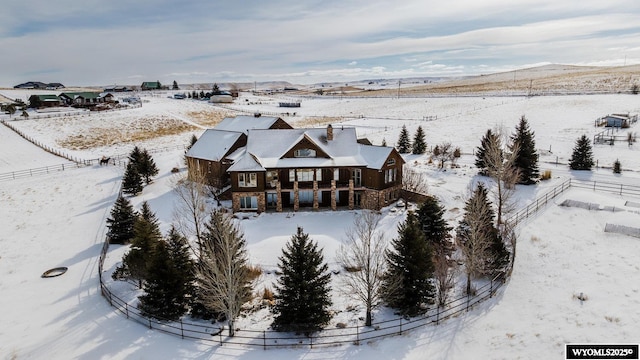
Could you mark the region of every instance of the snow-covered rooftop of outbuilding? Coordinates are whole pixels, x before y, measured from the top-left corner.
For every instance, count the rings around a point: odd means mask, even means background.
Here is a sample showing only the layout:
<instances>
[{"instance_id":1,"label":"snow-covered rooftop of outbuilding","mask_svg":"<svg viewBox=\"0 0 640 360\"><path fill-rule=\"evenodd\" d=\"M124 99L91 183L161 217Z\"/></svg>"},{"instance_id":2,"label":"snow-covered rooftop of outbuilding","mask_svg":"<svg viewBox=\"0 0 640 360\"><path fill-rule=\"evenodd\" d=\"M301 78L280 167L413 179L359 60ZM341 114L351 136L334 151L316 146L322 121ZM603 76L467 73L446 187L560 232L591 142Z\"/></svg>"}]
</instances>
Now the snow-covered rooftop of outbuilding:
<instances>
[{"instance_id":1,"label":"snow-covered rooftop of outbuilding","mask_svg":"<svg viewBox=\"0 0 640 360\"><path fill-rule=\"evenodd\" d=\"M207 129L190 149L187 153L187 156L206 160L219 161L225 156L236 142L243 134L240 132L227 131L215 129Z\"/></svg>"},{"instance_id":2,"label":"snow-covered rooftop of outbuilding","mask_svg":"<svg viewBox=\"0 0 640 360\"><path fill-rule=\"evenodd\" d=\"M258 116L260 117L244 115L239 115L237 116L224 118L220 123L215 126L214 129L247 133L250 129L268 129L279 119L278 117Z\"/></svg>"}]
</instances>

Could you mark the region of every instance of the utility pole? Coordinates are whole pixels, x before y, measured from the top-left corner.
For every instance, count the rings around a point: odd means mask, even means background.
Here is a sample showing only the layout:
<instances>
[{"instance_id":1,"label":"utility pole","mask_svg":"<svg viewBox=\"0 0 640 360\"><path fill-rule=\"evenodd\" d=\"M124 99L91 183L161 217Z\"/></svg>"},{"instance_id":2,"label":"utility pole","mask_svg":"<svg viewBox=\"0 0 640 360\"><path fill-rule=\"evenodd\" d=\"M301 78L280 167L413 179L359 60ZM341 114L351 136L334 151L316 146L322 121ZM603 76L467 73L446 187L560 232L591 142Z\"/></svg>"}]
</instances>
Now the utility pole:
<instances>
[{"instance_id":1,"label":"utility pole","mask_svg":"<svg viewBox=\"0 0 640 360\"><path fill-rule=\"evenodd\" d=\"M397 95L398 100L399 98L400 92L400 88L401 82L402 81L398 80L398 84Z\"/></svg>"}]
</instances>

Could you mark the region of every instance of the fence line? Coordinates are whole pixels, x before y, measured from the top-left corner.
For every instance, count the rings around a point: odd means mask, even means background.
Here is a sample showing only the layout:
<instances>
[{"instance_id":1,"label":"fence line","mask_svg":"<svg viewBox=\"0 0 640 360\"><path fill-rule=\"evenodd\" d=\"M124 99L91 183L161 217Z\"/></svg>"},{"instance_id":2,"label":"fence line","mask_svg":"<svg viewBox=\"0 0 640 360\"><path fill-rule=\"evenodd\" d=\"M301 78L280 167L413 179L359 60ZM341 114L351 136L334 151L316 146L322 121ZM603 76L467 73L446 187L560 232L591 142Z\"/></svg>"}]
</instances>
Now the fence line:
<instances>
[{"instance_id":1,"label":"fence line","mask_svg":"<svg viewBox=\"0 0 640 360\"><path fill-rule=\"evenodd\" d=\"M84 167L85 165L81 163L76 163L70 162L70 163L48 166L23 170L9 172L0 174L0 181L13 180L29 177L41 175L73 169Z\"/></svg>"}]
</instances>

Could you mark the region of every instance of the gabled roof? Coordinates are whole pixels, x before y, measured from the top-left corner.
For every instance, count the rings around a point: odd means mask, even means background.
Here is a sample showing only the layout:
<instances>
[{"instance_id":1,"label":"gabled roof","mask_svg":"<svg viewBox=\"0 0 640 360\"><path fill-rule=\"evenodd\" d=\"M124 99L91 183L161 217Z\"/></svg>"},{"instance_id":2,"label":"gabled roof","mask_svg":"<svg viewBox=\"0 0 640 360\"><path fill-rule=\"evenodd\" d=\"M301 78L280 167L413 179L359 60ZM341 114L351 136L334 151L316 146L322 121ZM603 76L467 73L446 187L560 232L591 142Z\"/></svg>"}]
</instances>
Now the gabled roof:
<instances>
[{"instance_id":1,"label":"gabled roof","mask_svg":"<svg viewBox=\"0 0 640 360\"><path fill-rule=\"evenodd\" d=\"M36 97L41 101L46 102L59 102L60 100L61 99L57 96L52 94L45 94L43 95L32 95Z\"/></svg>"},{"instance_id":2,"label":"gabled roof","mask_svg":"<svg viewBox=\"0 0 640 360\"><path fill-rule=\"evenodd\" d=\"M80 97L84 98L85 99L92 99L101 97L99 92L64 92L66 93L62 93L58 96L62 97L66 97L70 99L74 99Z\"/></svg>"},{"instance_id":3,"label":"gabled roof","mask_svg":"<svg viewBox=\"0 0 640 360\"><path fill-rule=\"evenodd\" d=\"M142 83L142 87L147 88L158 88L158 90L161 86L159 82L157 81L153 81L155 82L144 82Z\"/></svg>"},{"instance_id":4,"label":"gabled roof","mask_svg":"<svg viewBox=\"0 0 640 360\"><path fill-rule=\"evenodd\" d=\"M185 156L196 158L213 161L220 161L225 157L233 146L244 133L212 129L207 129L190 149Z\"/></svg>"},{"instance_id":5,"label":"gabled roof","mask_svg":"<svg viewBox=\"0 0 640 360\"><path fill-rule=\"evenodd\" d=\"M241 153L233 153L238 157L228 171L259 171L273 168L338 167L350 166L380 169L384 166L385 162L394 149L390 147L371 146L357 143L356 132L354 128L333 128L333 140L327 140L326 129L322 128L314 128L312 129L282 129L260 130L249 130L245 151ZM310 142L330 157L300 158L290 158L284 157L293 147L305 139Z\"/></svg>"},{"instance_id":6,"label":"gabled roof","mask_svg":"<svg viewBox=\"0 0 640 360\"><path fill-rule=\"evenodd\" d=\"M224 118L214 129L221 130L241 132L247 133L250 129L268 129L280 118L276 117L262 116L258 117L254 116L240 115L240 116Z\"/></svg>"}]
</instances>

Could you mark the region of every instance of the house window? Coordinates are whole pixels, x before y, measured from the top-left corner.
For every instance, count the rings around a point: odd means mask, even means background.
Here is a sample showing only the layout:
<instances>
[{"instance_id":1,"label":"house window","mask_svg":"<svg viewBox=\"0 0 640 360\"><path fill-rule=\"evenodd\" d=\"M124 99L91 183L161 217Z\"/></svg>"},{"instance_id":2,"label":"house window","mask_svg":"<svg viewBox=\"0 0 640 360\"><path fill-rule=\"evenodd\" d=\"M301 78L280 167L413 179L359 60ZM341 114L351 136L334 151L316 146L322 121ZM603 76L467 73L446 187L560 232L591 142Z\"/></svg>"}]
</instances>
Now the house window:
<instances>
[{"instance_id":1,"label":"house window","mask_svg":"<svg viewBox=\"0 0 640 360\"><path fill-rule=\"evenodd\" d=\"M396 164L396 163L395 159L391 158L389 159L388 159L386 163L388 166L392 166Z\"/></svg>"},{"instance_id":2,"label":"house window","mask_svg":"<svg viewBox=\"0 0 640 360\"><path fill-rule=\"evenodd\" d=\"M354 185L354 186L358 187L361 186L361 181L362 177L361 173L361 169L354 169L352 172L352 177Z\"/></svg>"},{"instance_id":3,"label":"house window","mask_svg":"<svg viewBox=\"0 0 640 360\"><path fill-rule=\"evenodd\" d=\"M314 149L310 149L307 148L303 149L298 149L294 151L294 157L299 158L305 158L316 157L316 152Z\"/></svg>"},{"instance_id":4,"label":"house window","mask_svg":"<svg viewBox=\"0 0 640 360\"><path fill-rule=\"evenodd\" d=\"M244 197L240 197L240 209L243 210L254 210L258 208L257 203L257 197L253 196L242 196Z\"/></svg>"},{"instance_id":5,"label":"house window","mask_svg":"<svg viewBox=\"0 0 640 360\"><path fill-rule=\"evenodd\" d=\"M313 181L314 179L314 170L312 169L298 169L296 170L297 180L302 182L307 181Z\"/></svg>"},{"instance_id":6,"label":"house window","mask_svg":"<svg viewBox=\"0 0 640 360\"><path fill-rule=\"evenodd\" d=\"M389 169L385 170L385 183L389 183L394 182L396 181L397 169L393 168L394 169Z\"/></svg>"},{"instance_id":7,"label":"house window","mask_svg":"<svg viewBox=\"0 0 640 360\"><path fill-rule=\"evenodd\" d=\"M278 180L278 172L276 171L267 171L266 174L266 180L268 185L272 187L276 187Z\"/></svg>"},{"instance_id":8,"label":"house window","mask_svg":"<svg viewBox=\"0 0 640 360\"><path fill-rule=\"evenodd\" d=\"M277 205L277 194L275 193L267 193L266 196L267 206L271 208L275 208Z\"/></svg>"},{"instance_id":9,"label":"house window","mask_svg":"<svg viewBox=\"0 0 640 360\"><path fill-rule=\"evenodd\" d=\"M256 187L257 185L257 174L255 173L239 173L238 176L238 186L241 187Z\"/></svg>"},{"instance_id":10,"label":"house window","mask_svg":"<svg viewBox=\"0 0 640 360\"><path fill-rule=\"evenodd\" d=\"M312 204L313 202L313 191L299 191L299 204Z\"/></svg>"}]
</instances>

